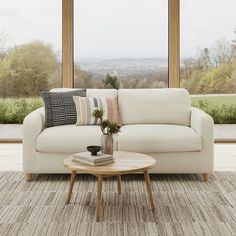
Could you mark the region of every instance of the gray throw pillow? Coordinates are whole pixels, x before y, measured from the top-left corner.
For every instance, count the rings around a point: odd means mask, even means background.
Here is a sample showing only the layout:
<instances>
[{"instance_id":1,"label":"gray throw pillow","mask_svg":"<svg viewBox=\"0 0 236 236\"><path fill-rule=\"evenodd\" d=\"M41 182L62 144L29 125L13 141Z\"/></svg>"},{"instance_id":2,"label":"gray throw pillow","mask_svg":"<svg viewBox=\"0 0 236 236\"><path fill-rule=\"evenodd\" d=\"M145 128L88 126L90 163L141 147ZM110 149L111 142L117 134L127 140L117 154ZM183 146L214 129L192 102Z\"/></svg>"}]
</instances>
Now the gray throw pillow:
<instances>
[{"instance_id":1,"label":"gray throw pillow","mask_svg":"<svg viewBox=\"0 0 236 236\"><path fill-rule=\"evenodd\" d=\"M86 89L81 89L83 90L78 90L66 92L52 92L44 91L42 92L42 96L45 106L45 126L46 128L56 126L72 124L75 124L77 120L76 108L73 100L73 96L77 96L86 97Z\"/></svg>"}]
</instances>

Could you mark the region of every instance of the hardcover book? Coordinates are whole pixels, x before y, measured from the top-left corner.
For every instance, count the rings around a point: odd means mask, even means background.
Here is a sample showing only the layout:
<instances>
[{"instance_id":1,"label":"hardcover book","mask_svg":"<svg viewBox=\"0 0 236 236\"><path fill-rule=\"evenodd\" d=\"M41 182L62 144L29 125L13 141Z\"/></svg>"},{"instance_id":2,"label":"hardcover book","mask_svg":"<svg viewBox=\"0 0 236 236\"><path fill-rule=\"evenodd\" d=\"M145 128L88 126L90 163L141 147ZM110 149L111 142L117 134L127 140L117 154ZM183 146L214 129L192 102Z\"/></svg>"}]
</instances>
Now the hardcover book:
<instances>
[{"instance_id":1,"label":"hardcover book","mask_svg":"<svg viewBox=\"0 0 236 236\"><path fill-rule=\"evenodd\" d=\"M81 153L77 153L73 155L73 159L82 160L89 162L96 163L100 163L106 161L113 160L113 159L112 155L101 153L100 152L97 156L93 156L88 152L83 152Z\"/></svg>"},{"instance_id":2,"label":"hardcover book","mask_svg":"<svg viewBox=\"0 0 236 236\"><path fill-rule=\"evenodd\" d=\"M73 157L72 160L79 163L84 164L90 165L93 166L99 166L109 164L114 163L114 162L113 158L109 160L99 162L95 162L87 161L82 159L76 158Z\"/></svg>"}]
</instances>

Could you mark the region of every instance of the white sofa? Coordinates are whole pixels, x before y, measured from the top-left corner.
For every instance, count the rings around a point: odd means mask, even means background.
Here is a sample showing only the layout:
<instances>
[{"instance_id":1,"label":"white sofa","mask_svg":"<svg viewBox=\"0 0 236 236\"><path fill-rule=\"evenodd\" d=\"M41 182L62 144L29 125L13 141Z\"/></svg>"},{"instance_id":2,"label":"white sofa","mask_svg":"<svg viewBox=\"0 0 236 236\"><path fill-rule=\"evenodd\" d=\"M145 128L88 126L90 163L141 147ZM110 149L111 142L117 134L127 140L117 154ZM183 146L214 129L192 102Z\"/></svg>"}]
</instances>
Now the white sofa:
<instances>
[{"instance_id":1,"label":"white sofa","mask_svg":"<svg viewBox=\"0 0 236 236\"><path fill-rule=\"evenodd\" d=\"M213 129L213 120L209 115L198 109L191 106L189 93L184 89L122 89L118 90L110 89L87 89L87 96L104 97L113 97L118 96L118 105L121 118L123 125L119 134L116 138L116 149L123 151L128 151L146 153L157 159L157 166L151 170L151 173L202 173L206 181L208 177L208 174L213 172L214 168ZM81 126L69 125L53 127L45 129L44 124L45 119L44 114L44 108L40 108L29 114L25 119L23 125L23 169L30 181L32 177L32 173L66 173L69 171L63 167L63 159L73 153L85 151L87 145L99 145L101 134L99 126ZM54 89L53 92L66 91L69 89Z\"/></svg>"}]
</instances>

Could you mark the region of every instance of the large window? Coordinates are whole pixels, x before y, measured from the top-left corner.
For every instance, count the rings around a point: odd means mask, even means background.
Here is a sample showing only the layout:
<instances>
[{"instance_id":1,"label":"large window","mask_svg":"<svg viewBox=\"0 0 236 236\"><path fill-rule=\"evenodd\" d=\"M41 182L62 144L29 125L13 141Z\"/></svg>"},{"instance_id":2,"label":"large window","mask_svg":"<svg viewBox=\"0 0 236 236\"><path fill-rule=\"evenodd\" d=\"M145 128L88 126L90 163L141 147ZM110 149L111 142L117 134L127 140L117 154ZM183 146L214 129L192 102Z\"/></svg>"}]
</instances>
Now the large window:
<instances>
[{"instance_id":1,"label":"large window","mask_svg":"<svg viewBox=\"0 0 236 236\"><path fill-rule=\"evenodd\" d=\"M143 0L119 0L74 0L74 81L75 87L138 88L163 87L168 87L168 0L151 0L147 1Z\"/></svg>"},{"instance_id":2,"label":"large window","mask_svg":"<svg viewBox=\"0 0 236 236\"><path fill-rule=\"evenodd\" d=\"M53 87L62 87L61 74L61 51L62 17L62 5L61 0L8 0L6 1L0 1L0 123L12 123L21 122L25 115L42 104L38 98L42 90L47 90Z\"/></svg>"},{"instance_id":3,"label":"large window","mask_svg":"<svg viewBox=\"0 0 236 236\"><path fill-rule=\"evenodd\" d=\"M236 4L235 0L218 1L192 0L181 0L181 12L180 10L181 19L181 86L187 89L193 95L193 104L203 109L213 116L216 123L236 123L236 40L236 13L235 15Z\"/></svg>"},{"instance_id":4,"label":"large window","mask_svg":"<svg viewBox=\"0 0 236 236\"><path fill-rule=\"evenodd\" d=\"M0 82L1 84L0 97L22 97L35 96L39 95L40 91L55 86L61 85L60 67L61 61L61 34L62 30L61 21L61 1L55 0L39 0L35 1L27 0L9 0L0 2L0 75Z\"/></svg>"}]
</instances>

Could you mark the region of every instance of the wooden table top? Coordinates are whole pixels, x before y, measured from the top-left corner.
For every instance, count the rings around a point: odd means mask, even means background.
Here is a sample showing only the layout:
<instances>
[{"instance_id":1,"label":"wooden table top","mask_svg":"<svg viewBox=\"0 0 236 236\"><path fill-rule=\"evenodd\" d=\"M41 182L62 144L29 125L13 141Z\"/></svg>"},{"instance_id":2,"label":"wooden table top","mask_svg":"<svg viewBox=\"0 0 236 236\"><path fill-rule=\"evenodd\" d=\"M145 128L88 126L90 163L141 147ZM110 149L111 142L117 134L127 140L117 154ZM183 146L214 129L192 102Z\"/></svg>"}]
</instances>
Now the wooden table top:
<instances>
[{"instance_id":1,"label":"wooden table top","mask_svg":"<svg viewBox=\"0 0 236 236\"><path fill-rule=\"evenodd\" d=\"M67 157L64 161L64 166L72 171L76 171L83 173L87 173L97 175L118 175L127 174L135 172L141 172L148 169L152 167L156 164L156 160L152 157L148 155L144 154L131 152L116 151L113 153L114 163L101 166L92 166L76 162L72 160L72 156Z\"/></svg>"}]
</instances>

